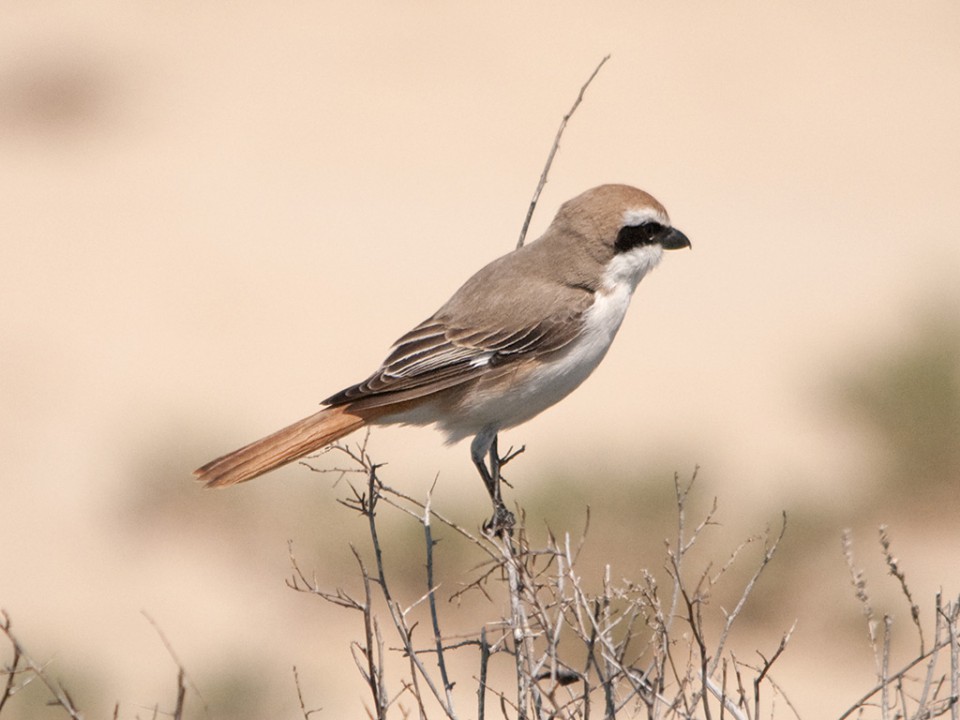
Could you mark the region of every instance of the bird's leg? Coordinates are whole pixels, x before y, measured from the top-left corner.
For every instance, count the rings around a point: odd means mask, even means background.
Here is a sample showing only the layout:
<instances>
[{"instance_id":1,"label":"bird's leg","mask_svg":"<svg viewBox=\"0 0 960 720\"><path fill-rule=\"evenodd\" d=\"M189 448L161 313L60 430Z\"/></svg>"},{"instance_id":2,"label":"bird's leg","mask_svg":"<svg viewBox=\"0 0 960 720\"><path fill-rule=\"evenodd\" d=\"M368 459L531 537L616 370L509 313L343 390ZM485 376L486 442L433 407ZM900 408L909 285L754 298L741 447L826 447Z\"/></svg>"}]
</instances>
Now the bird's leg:
<instances>
[{"instance_id":1,"label":"bird's leg","mask_svg":"<svg viewBox=\"0 0 960 720\"><path fill-rule=\"evenodd\" d=\"M491 499L495 505L501 503L498 480L494 479L488 469L484 460L480 460L474 459L474 463L478 470Z\"/></svg>"},{"instance_id":2,"label":"bird's leg","mask_svg":"<svg viewBox=\"0 0 960 720\"><path fill-rule=\"evenodd\" d=\"M490 472L494 485L494 490L492 498L495 505L502 504L501 483L501 461L498 451L498 435L495 435L488 451L490 468Z\"/></svg>"},{"instance_id":3,"label":"bird's leg","mask_svg":"<svg viewBox=\"0 0 960 720\"><path fill-rule=\"evenodd\" d=\"M499 501L500 494L497 482L486 465L486 456L489 449L495 440L496 435L488 431L484 431L477 435L474 439L471 445L471 457L478 471L491 498L495 504Z\"/></svg>"},{"instance_id":4,"label":"bird's leg","mask_svg":"<svg viewBox=\"0 0 960 720\"><path fill-rule=\"evenodd\" d=\"M497 449L497 434L495 430L487 430L477 435L471 446L471 457L481 476L493 503L494 513L491 519L484 524L484 529L492 534L510 533L515 523L515 517L506 507L502 499L500 484L500 471L501 461ZM485 456L490 456L490 465L488 469Z\"/></svg>"}]
</instances>

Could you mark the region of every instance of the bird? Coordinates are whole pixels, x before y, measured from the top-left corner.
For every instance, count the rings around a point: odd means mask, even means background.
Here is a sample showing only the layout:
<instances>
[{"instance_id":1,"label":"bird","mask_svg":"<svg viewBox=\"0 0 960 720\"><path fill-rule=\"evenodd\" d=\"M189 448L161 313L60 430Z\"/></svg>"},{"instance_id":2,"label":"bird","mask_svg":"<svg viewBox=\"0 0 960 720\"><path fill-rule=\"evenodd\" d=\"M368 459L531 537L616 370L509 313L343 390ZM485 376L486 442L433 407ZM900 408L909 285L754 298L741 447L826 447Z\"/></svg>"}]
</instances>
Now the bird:
<instances>
[{"instance_id":1,"label":"bird","mask_svg":"<svg viewBox=\"0 0 960 720\"><path fill-rule=\"evenodd\" d=\"M239 449L212 460L193 472L208 487L224 487L242 483L316 451L367 425L434 425L445 434L448 445L472 437L469 454L493 503L494 515L484 528L511 528L514 521L501 496L498 433L526 422L568 395L590 375L606 354L624 318L637 283L661 261L664 251L692 247L687 235L672 226L665 207L646 191L624 184L602 184L564 202L542 236L489 263L467 280L435 313L399 338L392 346L385 360L368 378L328 397L319 411Z\"/></svg>"}]
</instances>

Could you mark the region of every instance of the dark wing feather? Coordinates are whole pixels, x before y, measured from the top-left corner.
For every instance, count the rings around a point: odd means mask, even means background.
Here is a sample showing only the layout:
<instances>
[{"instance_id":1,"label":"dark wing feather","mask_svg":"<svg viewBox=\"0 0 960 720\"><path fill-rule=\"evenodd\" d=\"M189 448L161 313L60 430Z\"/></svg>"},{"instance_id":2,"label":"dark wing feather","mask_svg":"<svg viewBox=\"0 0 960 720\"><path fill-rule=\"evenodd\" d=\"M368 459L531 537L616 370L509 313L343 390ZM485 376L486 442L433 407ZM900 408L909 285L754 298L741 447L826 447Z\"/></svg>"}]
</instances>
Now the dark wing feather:
<instances>
[{"instance_id":1,"label":"dark wing feather","mask_svg":"<svg viewBox=\"0 0 960 720\"><path fill-rule=\"evenodd\" d=\"M490 372L493 366L501 368L521 359L545 355L562 349L580 334L584 314L593 303L595 288L576 274L569 277L558 267L553 248L538 240L492 262L473 276L432 316L399 339L380 368L366 380L328 398L325 404L373 407L413 400L474 380Z\"/></svg>"},{"instance_id":2,"label":"dark wing feather","mask_svg":"<svg viewBox=\"0 0 960 720\"><path fill-rule=\"evenodd\" d=\"M324 401L328 406L359 403L364 407L373 407L415 399L468 382L490 371L490 366L501 366L534 354L541 355L561 350L579 334L583 314L593 301L593 294L575 290L574 301L554 304L551 313L539 317L537 321L519 328L503 329L503 315L488 316L483 324L467 328L454 325L443 309L399 339L380 368L363 382L345 389ZM557 314L556 307L566 308L566 312Z\"/></svg>"}]
</instances>

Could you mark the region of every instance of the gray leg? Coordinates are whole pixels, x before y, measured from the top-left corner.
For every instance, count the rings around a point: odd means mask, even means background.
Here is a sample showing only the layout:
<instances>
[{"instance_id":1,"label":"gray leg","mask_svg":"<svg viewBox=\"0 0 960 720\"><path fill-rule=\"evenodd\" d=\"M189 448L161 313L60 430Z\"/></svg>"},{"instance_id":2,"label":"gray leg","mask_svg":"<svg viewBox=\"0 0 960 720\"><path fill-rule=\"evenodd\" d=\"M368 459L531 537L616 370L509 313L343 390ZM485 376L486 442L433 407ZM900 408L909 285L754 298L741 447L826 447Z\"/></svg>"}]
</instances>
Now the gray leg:
<instances>
[{"instance_id":1,"label":"gray leg","mask_svg":"<svg viewBox=\"0 0 960 720\"><path fill-rule=\"evenodd\" d=\"M471 457L483 481L494 504L501 504L499 486L499 462L495 465L494 473L489 471L485 462L487 454L490 453L491 457L496 456L497 434L495 429L490 428L482 431L474 439L471 445Z\"/></svg>"},{"instance_id":2,"label":"gray leg","mask_svg":"<svg viewBox=\"0 0 960 720\"><path fill-rule=\"evenodd\" d=\"M501 474L500 476L501 460L498 451L498 436L494 436L493 441L489 449L490 469L492 477L496 486L496 496L493 500L498 501L501 497L500 490Z\"/></svg>"},{"instance_id":3,"label":"gray leg","mask_svg":"<svg viewBox=\"0 0 960 720\"><path fill-rule=\"evenodd\" d=\"M515 523L515 518L503 503L500 488L500 458L498 453L496 428L489 428L482 431L474 439L471 445L471 457L481 476L491 498L494 509L494 515L484 526L485 530L494 534L510 533ZM488 455L490 465L488 469L485 460Z\"/></svg>"}]
</instances>

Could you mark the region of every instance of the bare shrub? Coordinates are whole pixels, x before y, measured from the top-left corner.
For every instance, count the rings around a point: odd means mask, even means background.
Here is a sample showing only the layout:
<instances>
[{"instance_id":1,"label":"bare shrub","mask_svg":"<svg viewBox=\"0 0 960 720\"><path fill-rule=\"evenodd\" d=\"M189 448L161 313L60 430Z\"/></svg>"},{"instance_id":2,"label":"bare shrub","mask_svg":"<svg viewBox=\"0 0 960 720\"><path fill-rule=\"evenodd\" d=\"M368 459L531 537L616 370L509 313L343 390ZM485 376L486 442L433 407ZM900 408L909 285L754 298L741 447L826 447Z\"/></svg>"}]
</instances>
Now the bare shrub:
<instances>
[{"instance_id":1,"label":"bare shrub","mask_svg":"<svg viewBox=\"0 0 960 720\"><path fill-rule=\"evenodd\" d=\"M334 471L359 473L364 480L350 484L350 497L341 502L366 518L371 545L367 555L354 547L361 590L325 589L303 571L291 549L291 587L360 614L362 638L352 644L353 658L369 690L368 714L377 718L414 713L420 717L588 718L592 716L665 718L713 717L756 718L778 698L788 709L792 706L769 672L788 644L792 628L755 661L743 660L727 649L728 638L764 569L774 556L786 529L786 515L776 533L769 530L740 544L721 566L691 567L692 552L715 523L716 502L696 524L687 519L688 500L697 473L685 484L675 477L677 519L675 537L665 542L665 588L646 570L637 580L615 580L607 564L599 588L591 592L576 568L585 537L549 535L543 547L533 547L521 513L515 532L490 535L472 532L432 509L430 493L423 502L380 482L377 467L363 445L338 447L354 465ZM486 616L471 629L448 636L440 629L452 621L438 609L441 582L437 582L435 525L447 529L446 537L469 545L481 559L448 600L459 601L471 593L485 598ZM424 593L402 600L395 593L378 528L378 519L383 511L399 512L423 527ZM729 613L710 604L711 595L750 545L763 544L758 562ZM457 668L471 667L469 684L477 690L474 701L452 691L466 681L454 678L451 657L457 654ZM513 671L494 680L490 671L492 660L501 655L508 657Z\"/></svg>"}]
</instances>

